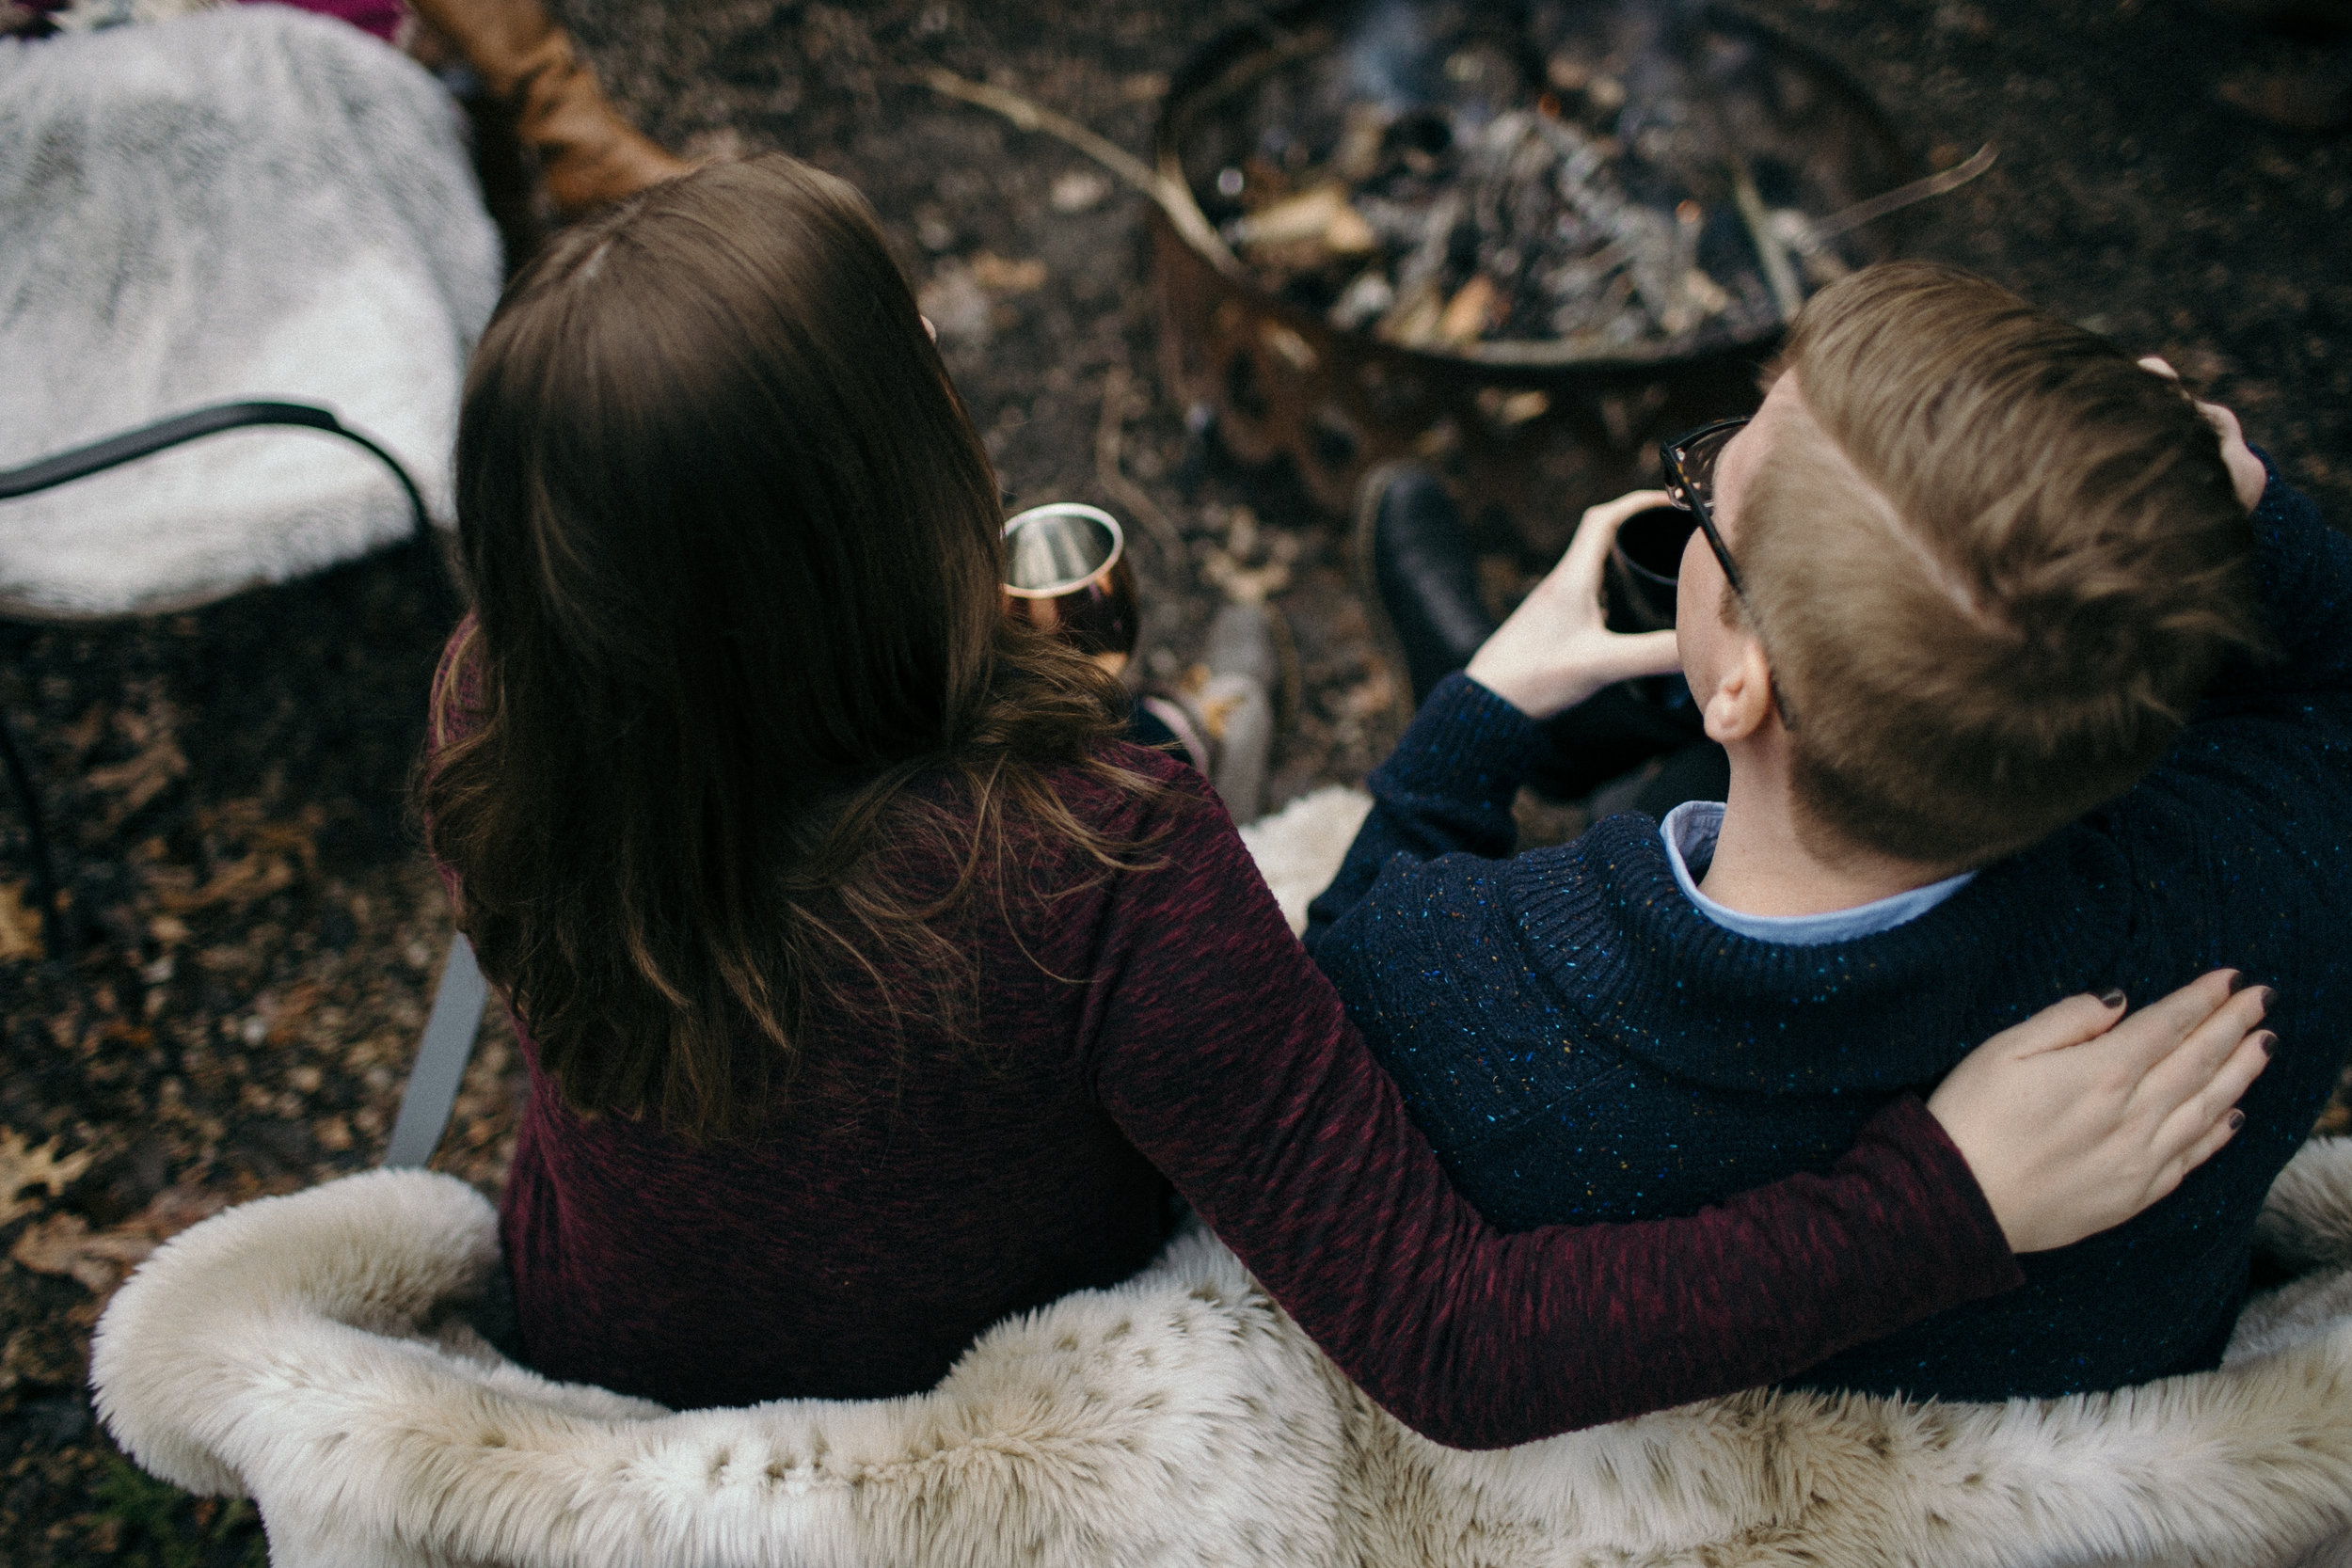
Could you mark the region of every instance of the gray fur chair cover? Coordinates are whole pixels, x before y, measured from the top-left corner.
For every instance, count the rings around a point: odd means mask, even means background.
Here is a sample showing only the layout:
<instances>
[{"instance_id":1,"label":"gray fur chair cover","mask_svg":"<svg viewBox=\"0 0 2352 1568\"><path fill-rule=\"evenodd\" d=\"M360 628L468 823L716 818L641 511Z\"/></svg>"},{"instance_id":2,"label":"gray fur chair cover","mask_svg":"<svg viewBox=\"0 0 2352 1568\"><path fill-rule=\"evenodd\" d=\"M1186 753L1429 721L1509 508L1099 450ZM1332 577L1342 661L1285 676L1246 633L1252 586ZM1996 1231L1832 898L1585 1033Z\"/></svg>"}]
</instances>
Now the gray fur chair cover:
<instances>
[{"instance_id":1,"label":"gray fur chair cover","mask_svg":"<svg viewBox=\"0 0 2352 1568\"><path fill-rule=\"evenodd\" d=\"M2260 1227L2262 1245L2302 1275L2249 1306L2220 1370L2099 1396L1974 1406L1756 1390L1496 1453L1446 1450L1404 1429L1346 1382L1205 1230L1188 1229L1143 1274L995 1326L926 1395L863 1402L804 1401L687 1413L536 1375L501 1357L465 1320L501 1264L494 1212L469 1186L424 1171L377 1171L230 1210L168 1242L120 1289L97 1326L91 1369L100 1412L118 1441L153 1474L201 1493L253 1497L267 1525L274 1568L1030 1568L1208 1564L1279 1568L2352 1568L2352 1138L2309 1144L2277 1181ZM1244 832L1293 920L1337 863L1367 804L1359 792L1327 790Z\"/></svg>"},{"instance_id":2,"label":"gray fur chair cover","mask_svg":"<svg viewBox=\"0 0 2352 1568\"><path fill-rule=\"evenodd\" d=\"M350 25L278 6L235 6L154 24L0 44L0 468L15 466L198 405L245 398L320 403L402 459L439 517L449 514L450 457L463 363L501 289L500 245L476 186L454 103L421 67ZM320 568L401 538L413 527L403 494L373 457L329 436L278 429L220 436L0 506L0 611L71 617L177 608Z\"/></svg>"}]
</instances>

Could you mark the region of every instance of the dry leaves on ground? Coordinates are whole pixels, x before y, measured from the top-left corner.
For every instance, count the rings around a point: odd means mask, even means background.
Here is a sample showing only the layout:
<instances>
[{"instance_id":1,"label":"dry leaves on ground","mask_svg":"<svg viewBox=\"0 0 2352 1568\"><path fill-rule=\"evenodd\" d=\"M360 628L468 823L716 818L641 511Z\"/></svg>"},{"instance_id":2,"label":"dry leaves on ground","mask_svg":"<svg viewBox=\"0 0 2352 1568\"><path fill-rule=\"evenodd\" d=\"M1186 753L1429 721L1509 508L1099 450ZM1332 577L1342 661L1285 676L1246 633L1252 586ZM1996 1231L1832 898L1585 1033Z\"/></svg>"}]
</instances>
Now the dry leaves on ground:
<instances>
[{"instance_id":1,"label":"dry leaves on ground","mask_svg":"<svg viewBox=\"0 0 2352 1568\"><path fill-rule=\"evenodd\" d=\"M1262 528L1256 513L1248 506L1235 505L1227 511L1221 524L1222 544L1209 546L1200 561L1200 576L1234 603L1262 605L1291 587L1294 565L1304 551L1301 536L1290 531Z\"/></svg>"},{"instance_id":2,"label":"dry leaves on ground","mask_svg":"<svg viewBox=\"0 0 2352 1568\"><path fill-rule=\"evenodd\" d=\"M259 800L238 800L195 812L193 820L210 848L214 870L199 882L193 867L157 864L145 875L155 904L171 914L183 914L222 904L237 910L316 875L318 862L316 834L326 818L322 808L310 803L291 818L270 819ZM232 855L231 847L245 852Z\"/></svg>"},{"instance_id":3,"label":"dry leaves on ground","mask_svg":"<svg viewBox=\"0 0 2352 1568\"><path fill-rule=\"evenodd\" d=\"M1050 276L1044 261L1035 259L1008 259L983 249L967 261L950 256L940 261L918 294L918 306L945 343L984 344L997 328L1010 325L1017 318L1009 307L998 304L1005 296L1032 293L1044 285Z\"/></svg>"},{"instance_id":4,"label":"dry leaves on ground","mask_svg":"<svg viewBox=\"0 0 2352 1568\"><path fill-rule=\"evenodd\" d=\"M1015 293L1032 292L1043 286L1049 275L1045 262L1037 259L1010 259L983 249L973 256L969 263L973 277L981 288L992 293Z\"/></svg>"},{"instance_id":5,"label":"dry leaves on ground","mask_svg":"<svg viewBox=\"0 0 2352 1568\"><path fill-rule=\"evenodd\" d=\"M177 708L148 683L140 707L124 707L112 714L112 727L134 750L134 755L123 761L88 770L85 780L91 788L117 797L104 812L103 826L111 832L151 802L174 782L187 774L190 766L176 738L179 718ZM103 727L94 709L70 737L80 751L95 743Z\"/></svg>"},{"instance_id":6,"label":"dry leaves on ground","mask_svg":"<svg viewBox=\"0 0 2352 1568\"><path fill-rule=\"evenodd\" d=\"M56 1155L56 1140L30 1147L13 1129L0 1129L0 1225L4 1225L40 1207L40 1201L23 1196L29 1188L42 1187L54 1200L90 1165L92 1156L88 1149L60 1158Z\"/></svg>"},{"instance_id":7,"label":"dry leaves on ground","mask_svg":"<svg viewBox=\"0 0 2352 1568\"><path fill-rule=\"evenodd\" d=\"M46 953L40 911L37 901L27 896L27 885L21 881L0 882L0 962L20 959L40 960Z\"/></svg>"},{"instance_id":8,"label":"dry leaves on ground","mask_svg":"<svg viewBox=\"0 0 2352 1568\"><path fill-rule=\"evenodd\" d=\"M185 1186L172 1186L159 1193L138 1216L107 1229L92 1232L86 1219L72 1213L59 1214L27 1227L8 1255L15 1263L38 1273L72 1277L102 1298L108 1297L162 1242L226 1207L225 1197Z\"/></svg>"}]
</instances>

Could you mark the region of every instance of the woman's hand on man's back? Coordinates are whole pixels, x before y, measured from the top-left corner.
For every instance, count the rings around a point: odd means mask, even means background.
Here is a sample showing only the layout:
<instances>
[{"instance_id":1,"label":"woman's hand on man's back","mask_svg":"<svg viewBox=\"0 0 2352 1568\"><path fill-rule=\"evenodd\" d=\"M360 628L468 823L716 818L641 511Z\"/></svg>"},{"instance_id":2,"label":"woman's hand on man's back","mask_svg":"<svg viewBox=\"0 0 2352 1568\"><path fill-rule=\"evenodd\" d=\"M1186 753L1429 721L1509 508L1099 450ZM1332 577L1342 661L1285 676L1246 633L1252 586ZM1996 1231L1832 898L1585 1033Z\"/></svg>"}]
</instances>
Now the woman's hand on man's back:
<instances>
[{"instance_id":1,"label":"woman's hand on man's back","mask_svg":"<svg viewBox=\"0 0 2352 1568\"><path fill-rule=\"evenodd\" d=\"M2275 1037L2259 1027L2271 995L2267 987L2242 988L2235 971L2215 971L2126 1018L2122 995L2068 997L1994 1037L1961 1061L1927 1102L1968 1164L2014 1253L2062 1247L2123 1222L2169 1194L2185 1174L2221 1148L2244 1121L2233 1104L2267 1063Z\"/></svg>"}]
</instances>

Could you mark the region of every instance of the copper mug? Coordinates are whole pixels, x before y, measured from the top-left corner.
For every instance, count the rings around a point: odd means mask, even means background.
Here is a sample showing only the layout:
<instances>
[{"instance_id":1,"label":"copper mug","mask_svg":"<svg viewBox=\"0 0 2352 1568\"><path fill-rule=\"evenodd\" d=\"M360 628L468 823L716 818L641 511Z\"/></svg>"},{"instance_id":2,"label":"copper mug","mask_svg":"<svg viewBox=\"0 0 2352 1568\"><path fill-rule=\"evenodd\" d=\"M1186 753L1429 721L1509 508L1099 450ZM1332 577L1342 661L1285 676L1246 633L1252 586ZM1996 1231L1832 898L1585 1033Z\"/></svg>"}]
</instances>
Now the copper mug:
<instances>
[{"instance_id":1,"label":"copper mug","mask_svg":"<svg viewBox=\"0 0 2352 1568\"><path fill-rule=\"evenodd\" d=\"M1116 670L1123 667L1136 644L1139 629L1135 575L1124 549L1123 531L1116 519L1097 507L1059 501L1025 510L1006 521L1006 594L1007 612L1064 639Z\"/></svg>"}]
</instances>

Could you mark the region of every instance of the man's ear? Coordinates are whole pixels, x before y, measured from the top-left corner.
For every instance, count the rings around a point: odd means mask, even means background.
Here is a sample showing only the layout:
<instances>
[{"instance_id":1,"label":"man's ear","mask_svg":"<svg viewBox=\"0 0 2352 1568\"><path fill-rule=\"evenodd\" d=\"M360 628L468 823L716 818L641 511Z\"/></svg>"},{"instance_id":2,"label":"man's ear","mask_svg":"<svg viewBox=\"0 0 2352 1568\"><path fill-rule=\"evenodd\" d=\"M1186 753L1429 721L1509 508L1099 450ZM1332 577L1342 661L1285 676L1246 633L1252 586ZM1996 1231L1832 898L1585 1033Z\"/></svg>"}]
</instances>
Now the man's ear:
<instances>
[{"instance_id":1,"label":"man's ear","mask_svg":"<svg viewBox=\"0 0 2352 1568\"><path fill-rule=\"evenodd\" d=\"M1713 690L1702 697L1705 733L1719 744L1728 746L1753 736L1764 726L1773 710L1772 685L1769 661L1759 641L1751 636L1740 638L1739 657L1729 665Z\"/></svg>"}]
</instances>

